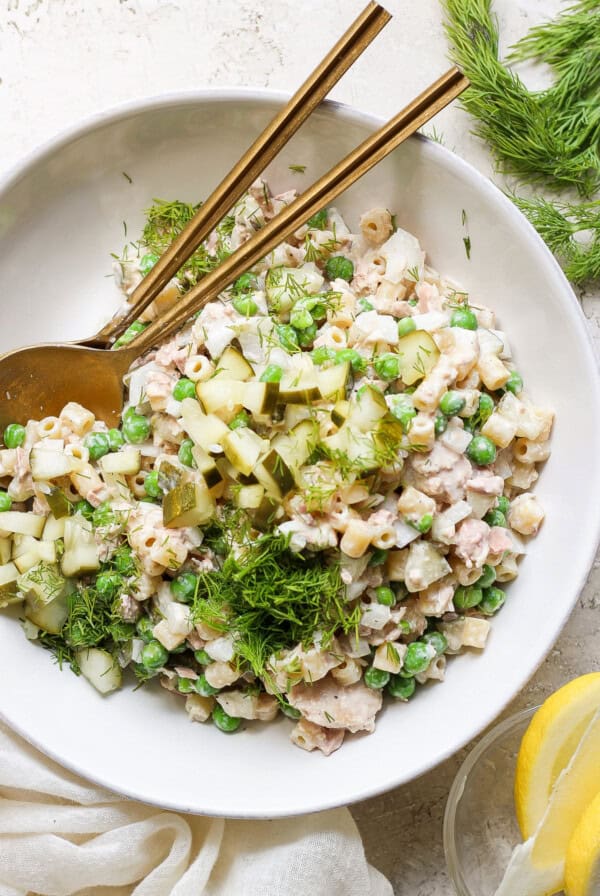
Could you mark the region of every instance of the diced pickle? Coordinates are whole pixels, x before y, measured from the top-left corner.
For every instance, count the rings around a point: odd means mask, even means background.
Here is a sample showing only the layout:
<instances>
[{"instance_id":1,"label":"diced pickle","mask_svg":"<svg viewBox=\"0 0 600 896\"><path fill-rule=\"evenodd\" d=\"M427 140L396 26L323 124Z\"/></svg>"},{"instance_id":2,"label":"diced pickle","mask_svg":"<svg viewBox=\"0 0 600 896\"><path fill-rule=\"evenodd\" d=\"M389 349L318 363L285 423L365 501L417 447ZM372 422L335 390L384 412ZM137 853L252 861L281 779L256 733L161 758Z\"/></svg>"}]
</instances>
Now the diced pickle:
<instances>
[{"instance_id":1,"label":"diced pickle","mask_svg":"<svg viewBox=\"0 0 600 896\"><path fill-rule=\"evenodd\" d=\"M259 459L269 447L269 443L261 438L251 429L246 427L230 431L222 440L223 449L228 460L239 472L245 475L251 475Z\"/></svg>"},{"instance_id":2,"label":"diced pickle","mask_svg":"<svg viewBox=\"0 0 600 896\"><path fill-rule=\"evenodd\" d=\"M322 397L320 390L317 386L303 387L285 389L280 391L278 401L280 405L291 404L311 404L316 401L320 401Z\"/></svg>"},{"instance_id":3,"label":"diced pickle","mask_svg":"<svg viewBox=\"0 0 600 896\"><path fill-rule=\"evenodd\" d=\"M436 364L439 357L439 351L432 337L426 330L415 330L400 339L397 348L400 358L400 375L404 383L409 386L424 378Z\"/></svg>"},{"instance_id":4,"label":"diced pickle","mask_svg":"<svg viewBox=\"0 0 600 896\"><path fill-rule=\"evenodd\" d=\"M232 380L247 380L252 376L254 372L251 366L246 360L240 351L232 346L228 346L224 351L217 364L215 374L215 378L224 378Z\"/></svg>"},{"instance_id":5,"label":"diced pickle","mask_svg":"<svg viewBox=\"0 0 600 896\"><path fill-rule=\"evenodd\" d=\"M294 475L281 456L276 450L272 449L263 461L263 466L269 474L274 479L281 491L283 496L293 489L295 484Z\"/></svg>"},{"instance_id":6,"label":"diced pickle","mask_svg":"<svg viewBox=\"0 0 600 896\"><path fill-rule=\"evenodd\" d=\"M197 526L208 522L213 516L215 507L213 499L205 483L187 482L177 486L165 495L163 503L163 515L164 525L169 528Z\"/></svg>"},{"instance_id":7,"label":"diced pickle","mask_svg":"<svg viewBox=\"0 0 600 896\"><path fill-rule=\"evenodd\" d=\"M68 617L68 605L66 596L62 595L56 598L47 604L40 603L33 595L28 595L25 600L25 617L41 629L51 634L59 634L61 631Z\"/></svg>"},{"instance_id":8,"label":"diced pickle","mask_svg":"<svg viewBox=\"0 0 600 896\"><path fill-rule=\"evenodd\" d=\"M55 486L51 488L50 492L45 495L48 504L53 515L57 520L70 515L72 505L61 488Z\"/></svg>"}]
</instances>

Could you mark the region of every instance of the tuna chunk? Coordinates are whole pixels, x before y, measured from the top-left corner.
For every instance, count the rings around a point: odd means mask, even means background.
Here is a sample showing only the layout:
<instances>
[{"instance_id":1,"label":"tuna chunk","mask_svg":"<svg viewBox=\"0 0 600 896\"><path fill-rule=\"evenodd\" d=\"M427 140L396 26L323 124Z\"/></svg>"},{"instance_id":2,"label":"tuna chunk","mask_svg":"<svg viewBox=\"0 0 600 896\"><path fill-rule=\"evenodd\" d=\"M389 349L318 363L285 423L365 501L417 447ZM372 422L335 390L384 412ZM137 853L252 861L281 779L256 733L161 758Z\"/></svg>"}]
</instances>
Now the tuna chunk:
<instances>
[{"instance_id":1,"label":"tuna chunk","mask_svg":"<svg viewBox=\"0 0 600 896\"><path fill-rule=\"evenodd\" d=\"M307 720L325 728L344 729L354 732L363 730L371 732L375 726L375 717L382 705L382 692L370 689L360 682L346 687L340 685L328 676L313 685L299 684L292 687L288 694L289 703L301 712Z\"/></svg>"},{"instance_id":2,"label":"tuna chunk","mask_svg":"<svg viewBox=\"0 0 600 896\"><path fill-rule=\"evenodd\" d=\"M490 548L489 542L490 528L487 524L481 520L470 518L463 521L457 528L455 543L455 554L464 561L467 567L481 567L486 561Z\"/></svg>"},{"instance_id":3,"label":"tuna chunk","mask_svg":"<svg viewBox=\"0 0 600 896\"><path fill-rule=\"evenodd\" d=\"M415 475L413 484L420 490L431 496L448 503L455 503L464 498L466 483L472 472L471 464L464 456L458 454L436 441L431 451L427 454L416 454L411 458L410 463Z\"/></svg>"}]
</instances>

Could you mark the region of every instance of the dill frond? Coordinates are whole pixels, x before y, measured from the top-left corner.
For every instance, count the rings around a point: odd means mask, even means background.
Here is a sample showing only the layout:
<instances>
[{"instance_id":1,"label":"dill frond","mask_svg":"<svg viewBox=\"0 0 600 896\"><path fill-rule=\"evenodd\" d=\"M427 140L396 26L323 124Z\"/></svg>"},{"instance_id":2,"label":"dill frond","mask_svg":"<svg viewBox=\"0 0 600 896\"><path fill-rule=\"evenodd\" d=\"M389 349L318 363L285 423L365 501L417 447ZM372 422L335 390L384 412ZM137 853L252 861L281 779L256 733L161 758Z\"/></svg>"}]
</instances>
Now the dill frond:
<instances>
[{"instance_id":1,"label":"dill frond","mask_svg":"<svg viewBox=\"0 0 600 896\"><path fill-rule=\"evenodd\" d=\"M568 278L577 285L600 280L600 200L582 204L552 203L542 197L530 199L511 196L517 206L527 217L542 237L563 267Z\"/></svg>"},{"instance_id":2,"label":"dill frond","mask_svg":"<svg viewBox=\"0 0 600 896\"><path fill-rule=\"evenodd\" d=\"M192 611L195 620L207 623L219 631L232 633L235 639L237 656L246 661L256 676L264 675L269 658L272 654L300 643L310 643L317 631L321 632L323 644L327 644L338 630L349 631L358 625L358 615L344 600L339 568L327 562L321 553L296 554L289 550L289 537L270 532L249 544L229 550L220 570L201 574L199 585Z\"/></svg>"},{"instance_id":3,"label":"dill frond","mask_svg":"<svg viewBox=\"0 0 600 896\"><path fill-rule=\"evenodd\" d=\"M500 59L498 22L492 12L491 0L443 0L447 17L446 30L450 41L452 57L470 79L471 85L461 99L463 106L476 120L475 133L490 144L500 169L530 183L543 184L554 189L575 188L584 196L590 197L598 187L600 180L598 86L600 79L600 17L588 15L588 36L584 46L559 56L555 63L556 81L547 91L530 92L518 76L507 68ZM584 0L571 9L576 17L574 29L579 35L583 20L582 13L590 8L589 0ZM517 53L532 53L534 46L542 46L540 35L547 26L543 25L529 44L522 44ZM573 47L573 38L568 36L570 16L565 16L562 25L562 47Z\"/></svg>"}]
</instances>

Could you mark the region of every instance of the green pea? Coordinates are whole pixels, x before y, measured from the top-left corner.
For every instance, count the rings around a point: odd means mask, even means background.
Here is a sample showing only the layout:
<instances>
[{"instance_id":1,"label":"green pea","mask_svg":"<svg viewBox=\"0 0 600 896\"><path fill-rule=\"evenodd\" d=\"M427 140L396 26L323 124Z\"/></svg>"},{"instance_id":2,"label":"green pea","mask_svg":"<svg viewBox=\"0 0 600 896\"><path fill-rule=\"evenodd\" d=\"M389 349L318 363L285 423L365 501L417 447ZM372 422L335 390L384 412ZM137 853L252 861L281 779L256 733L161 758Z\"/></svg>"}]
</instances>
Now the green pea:
<instances>
[{"instance_id":1,"label":"green pea","mask_svg":"<svg viewBox=\"0 0 600 896\"><path fill-rule=\"evenodd\" d=\"M195 463L192 451L194 444L191 439L184 439L179 448L178 453L178 458L182 464L188 467L194 467Z\"/></svg>"},{"instance_id":2,"label":"green pea","mask_svg":"<svg viewBox=\"0 0 600 896\"><path fill-rule=\"evenodd\" d=\"M207 652L203 649L199 649L194 652L194 657L197 663L201 665L208 665L213 661Z\"/></svg>"},{"instance_id":3,"label":"green pea","mask_svg":"<svg viewBox=\"0 0 600 896\"><path fill-rule=\"evenodd\" d=\"M388 380L398 379L400 372L400 358L398 354L390 353L384 353L375 359L373 363L374 368L377 374L381 379Z\"/></svg>"},{"instance_id":4,"label":"green pea","mask_svg":"<svg viewBox=\"0 0 600 896\"><path fill-rule=\"evenodd\" d=\"M465 307L454 310L451 316L450 323L450 327L458 327L470 330L476 330L478 327L477 317L471 309Z\"/></svg>"},{"instance_id":5,"label":"green pea","mask_svg":"<svg viewBox=\"0 0 600 896\"><path fill-rule=\"evenodd\" d=\"M483 595L482 589L476 586L459 586L456 590L454 595L453 602L456 611L462 611L470 609L476 606L481 602Z\"/></svg>"},{"instance_id":6,"label":"green pea","mask_svg":"<svg viewBox=\"0 0 600 896\"><path fill-rule=\"evenodd\" d=\"M115 597L121 590L123 583L122 577L116 572L112 571L102 572L97 576L95 584L98 594L104 597Z\"/></svg>"},{"instance_id":7,"label":"green pea","mask_svg":"<svg viewBox=\"0 0 600 896\"><path fill-rule=\"evenodd\" d=\"M224 733L233 733L238 729L241 723L241 719L229 715L225 711L219 704L216 704L212 712L212 718L215 725Z\"/></svg>"},{"instance_id":8,"label":"green pea","mask_svg":"<svg viewBox=\"0 0 600 896\"><path fill-rule=\"evenodd\" d=\"M407 676L414 676L426 670L431 662L431 657L430 652L426 643L422 641L415 641L408 645L407 651L404 658L403 671Z\"/></svg>"},{"instance_id":9,"label":"green pea","mask_svg":"<svg viewBox=\"0 0 600 896\"><path fill-rule=\"evenodd\" d=\"M305 308L296 306L292 311L290 315L290 323L296 330L302 330L312 326L314 322L311 313Z\"/></svg>"},{"instance_id":10,"label":"green pea","mask_svg":"<svg viewBox=\"0 0 600 896\"><path fill-rule=\"evenodd\" d=\"M312 316L314 321L321 321L325 319L327 315L327 306L319 301L310 308L310 312Z\"/></svg>"},{"instance_id":11,"label":"green pea","mask_svg":"<svg viewBox=\"0 0 600 896\"><path fill-rule=\"evenodd\" d=\"M390 411L393 416L400 421L400 422L405 433L410 427L412 419L416 416L417 412L413 405L412 400L404 394L392 395L390 406Z\"/></svg>"},{"instance_id":12,"label":"green pea","mask_svg":"<svg viewBox=\"0 0 600 896\"><path fill-rule=\"evenodd\" d=\"M186 398L196 398L196 387L194 382L186 377L181 377L175 385L172 392L173 396L176 400L181 401Z\"/></svg>"},{"instance_id":13,"label":"green pea","mask_svg":"<svg viewBox=\"0 0 600 896\"><path fill-rule=\"evenodd\" d=\"M232 302L233 306L238 313L248 317L256 315L258 309L258 305L251 296L242 295L238 295L233 298Z\"/></svg>"},{"instance_id":14,"label":"green pea","mask_svg":"<svg viewBox=\"0 0 600 896\"><path fill-rule=\"evenodd\" d=\"M497 509L492 509L484 516L484 520L489 526L494 527L503 527L507 528L507 523L505 515L501 511Z\"/></svg>"},{"instance_id":15,"label":"green pea","mask_svg":"<svg viewBox=\"0 0 600 896\"><path fill-rule=\"evenodd\" d=\"M501 512L506 515L510 508L510 501L506 496L500 495L497 500L497 509Z\"/></svg>"},{"instance_id":16,"label":"green pea","mask_svg":"<svg viewBox=\"0 0 600 896\"><path fill-rule=\"evenodd\" d=\"M128 576L135 574L137 569L132 550L129 546L125 545L119 547L113 556L112 561L116 569L121 575Z\"/></svg>"},{"instance_id":17,"label":"green pea","mask_svg":"<svg viewBox=\"0 0 600 896\"><path fill-rule=\"evenodd\" d=\"M443 655L449 645L446 638L440 631L435 630L426 633L423 637L424 642L433 646L438 656Z\"/></svg>"},{"instance_id":18,"label":"green pea","mask_svg":"<svg viewBox=\"0 0 600 896\"><path fill-rule=\"evenodd\" d=\"M309 327L297 331L297 338L299 346L303 348L310 348L312 345L317 335L318 328L316 323L312 323Z\"/></svg>"},{"instance_id":19,"label":"green pea","mask_svg":"<svg viewBox=\"0 0 600 896\"><path fill-rule=\"evenodd\" d=\"M250 423L250 416L245 410L241 410L232 419L229 424L229 428L233 430L243 428L249 427Z\"/></svg>"},{"instance_id":20,"label":"green pea","mask_svg":"<svg viewBox=\"0 0 600 896\"><path fill-rule=\"evenodd\" d=\"M11 423L4 430L3 438L6 448L13 449L23 446L26 436L26 432L25 427L17 423Z\"/></svg>"},{"instance_id":21,"label":"green pea","mask_svg":"<svg viewBox=\"0 0 600 896\"><path fill-rule=\"evenodd\" d=\"M389 587L383 586L377 587L375 592L378 603L387 606L392 606L396 603L396 598L394 593Z\"/></svg>"},{"instance_id":22,"label":"green pea","mask_svg":"<svg viewBox=\"0 0 600 896\"><path fill-rule=\"evenodd\" d=\"M219 688L216 688L209 684L204 673L201 673L195 681L195 688L198 693L202 696L208 697L213 695L219 692Z\"/></svg>"},{"instance_id":23,"label":"green pea","mask_svg":"<svg viewBox=\"0 0 600 896\"><path fill-rule=\"evenodd\" d=\"M156 623L148 616L143 616L138 621L136 627L139 637L148 643L154 640L153 631Z\"/></svg>"},{"instance_id":24,"label":"green pea","mask_svg":"<svg viewBox=\"0 0 600 896\"><path fill-rule=\"evenodd\" d=\"M92 511L92 522L94 527L109 527L115 525L117 522L117 518L108 501L105 501Z\"/></svg>"},{"instance_id":25,"label":"green pea","mask_svg":"<svg viewBox=\"0 0 600 896\"><path fill-rule=\"evenodd\" d=\"M478 610L486 615L493 615L502 607L505 602L506 596L504 591L497 587L489 587L484 589L483 598L478 607Z\"/></svg>"},{"instance_id":26,"label":"green pea","mask_svg":"<svg viewBox=\"0 0 600 896\"><path fill-rule=\"evenodd\" d=\"M163 645L158 641L154 639L145 644L142 649L141 654L141 662L145 669L153 671L163 667L168 659L169 653Z\"/></svg>"},{"instance_id":27,"label":"green pea","mask_svg":"<svg viewBox=\"0 0 600 896\"><path fill-rule=\"evenodd\" d=\"M114 348L118 348L132 342L138 334L144 331L148 325L140 321L134 321L118 339L114 342Z\"/></svg>"},{"instance_id":28,"label":"green pea","mask_svg":"<svg viewBox=\"0 0 600 896\"><path fill-rule=\"evenodd\" d=\"M364 298L360 298L358 301L358 305L360 312L367 312L375 309L371 302Z\"/></svg>"},{"instance_id":29,"label":"green pea","mask_svg":"<svg viewBox=\"0 0 600 896\"><path fill-rule=\"evenodd\" d=\"M188 694L195 690L194 685L194 680L186 677L178 677L177 682L177 688L178 692L184 694Z\"/></svg>"},{"instance_id":30,"label":"green pea","mask_svg":"<svg viewBox=\"0 0 600 896\"><path fill-rule=\"evenodd\" d=\"M351 260L339 255L337 256L331 256L327 261L325 265L325 275L329 280L342 279L350 282L354 275L354 266Z\"/></svg>"},{"instance_id":31,"label":"green pea","mask_svg":"<svg viewBox=\"0 0 600 896\"><path fill-rule=\"evenodd\" d=\"M5 490L0 490L0 512L4 512L9 511L12 505L12 500L9 494Z\"/></svg>"},{"instance_id":32,"label":"green pea","mask_svg":"<svg viewBox=\"0 0 600 896\"><path fill-rule=\"evenodd\" d=\"M322 230L326 229L328 212L328 209L325 208L320 210L307 221L307 228L315 230Z\"/></svg>"},{"instance_id":33,"label":"green pea","mask_svg":"<svg viewBox=\"0 0 600 896\"><path fill-rule=\"evenodd\" d=\"M477 435L473 437L466 450L467 456L476 464L482 466L488 465L494 462L496 458L496 446L490 439L482 435Z\"/></svg>"},{"instance_id":34,"label":"green pea","mask_svg":"<svg viewBox=\"0 0 600 896\"><path fill-rule=\"evenodd\" d=\"M257 285L257 276L249 272L246 272L239 277L233 284L233 291L237 293L245 292L255 290Z\"/></svg>"},{"instance_id":35,"label":"green pea","mask_svg":"<svg viewBox=\"0 0 600 896\"><path fill-rule=\"evenodd\" d=\"M144 489L147 495L152 498L158 498L162 496L162 490L159 484L159 474L158 470L153 470L147 474L144 480Z\"/></svg>"},{"instance_id":36,"label":"green pea","mask_svg":"<svg viewBox=\"0 0 600 896\"><path fill-rule=\"evenodd\" d=\"M399 320L397 325L398 329L398 334L400 338L401 338L416 330L416 323L412 317L406 317L400 320Z\"/></svg>"},{"instance_id":37,"label":"green pea","mask_svg":"<svg viewBox=\"0 0 600 896\"><path fill-rule=\"evenodd\" d=\"M478 406L478 415L482 425L490 418L495 406L492 397L486 393L482 393L480 396Z\"/></svg>"},{"instance_id":38,"label":"green pea","mask_svg":"<svg viewBox=\"0 0 600 896\"><path fill-rule=\"evenodd\" d=\"M144 277L148 274L151 269L155 266L159 259L159 256L153 253L147 253L140 259L139 263L139 267L140 271Z\"/></svg>"},{"instance_id":39,"label":"green pea","mask_svg":"<svg viewBox=\"0 0 600 896\"><path fill-rule=\"evenodd\" d=\"M505 389L516 395L522 391L523 387L523 380L520 374L514 369L510 374L509 378L504 386Z\"/></svg>"},{"instance_id":40,"label":"green pea","mask_svg":"<svg viewBox=\"0 0 600 896\"><path fill-rule=\"evenodd\" d=\"M367 565L371 567L383 565L386 561L388 553L388 551L384 549L375 549L372 554Z\"/></svg>"},{"instance_id":41,"label":"green pea","mask_svg":"<svg viewBox=\"0 0 600 896\"><path fill-rule=\"evenodd\" d=\"M74 504L74 513L80 513L83 517L89 521L93 519L94 510L93 506L86 500L82 499Z\"/></svg>"},{"instance_id":42,"label":"green pea","mask_svg":"<svg viewBox=\"0 0 600 896\"><path fill-rule=\"evenodd\" d=\"M494 568L488 564L484 564L482 568L482 573L476 583L477 587L483 589L490 587L496 581L496 573Z\"/></svg>"},{"instance_id":43,"label":"green pea","mask_svg":"<svg viewBox=\"0 0 600 896\"><path fill-rule=\"evenodd\" d=\"M110 442L107 434L102 432L91 432L86 437L84 441L84 446L88 449L90 460L95 461L109 453L110 449Z\"/></svg>"},{"instance_id":44,"label":"green pea","mask_svg":"<svg viewBox=\"0 0 600 896\"><path fill-rule=\"evenodd\" d=\"M198 576L194 573L190 571L186 571L181 573L170 582L170 589L173 595L180 601L184 603L190 603L194 598L198 584Z\"/></svg>"},{"instance_id":45,"label":"green pea","mask_svg":"<svg viewBox=\"0 0 600 896\"><path fill-rule=\"evenodd\" d=\"M411 632L411 627L410 623L406 620L400 620L397 625L403 635L409 635Z\"/></svg>"},{"instance_id":46,"label":"green pea","mask_svg":"<svg viewBox=\"0 0 600 896\"><path fill-rule=\"evenodd\" d=\"M278 383L281 381L283 370L280 366L273 364L269 364L260 377L260 382L273 383Z\"/></svg>"},{"instance_id":47,"label":"green pea","mask_svg":"<svg viewBox=\"0 0 600 896\"><path fill-rule=\"evenodd\" d=\"M119 429L113 428L108 431L107 435L109 443L110 451L114 452L119 450L123 446L125 441L122 433Z\"/></svg>"},{"instance_id":48,"label":"green pea","mask_svg":"<svg viewBox=\"0 0 600 896\"><path fill-rule=\"evenodd\" d=\"M412 307L416 307L418 303L418 300L415 295L408 300L408 305Z\"/></svg>"},{"instance_id":49,"label":"green pea","mask_svg":"<svg viewBox=\"0 0 600 896\"><path fill-rule=\"evenodd\" d=\"M433 516L429 513L425 513L415 525L415 527L420 533L425 534L431 529L433 521Z\"/></svg>"},{"instance_id":50,"label":"green pea","mask_svg":"<svg viewBox=\"0 0 600 896\"><path fill-rule=\"evenodd\" d=\"M275 327L281 346L288 352L297 352L299 348L297 331L290 325L288 324L280 324Z\"/></svg>"},{"instance_id":51,"label":"green pea","mask_svg":"<svg viewBox=\"0 0 600 896\"><path fill-rule=\"evenodd\" d=\"M371 666L364 671L364 684L368 687L375 690L381 690L387 685L390 679L390 673Z\"/></svg>"},{"instance_id":52,"label":"green pea","mask_svg":"<svg viewBox=\"0 0 600 896\"><path fill-rule=\"evenodd\" d=\"M337 351L335 359L335 364L340 364L349 362L354 372L363 373L366 371L367 363L364 357L356 350L352 348L347 348Z\"/></svg>"},{"instance_id":53,"label":"green pea","mask_svg":"<svg viewBox=\"0 0 600 896\"><path fill-rule=\"evenodd\" d=\"M436 436L441 435L446 429L448 424L448 420L442 413L437 413L434 422L434 429Z\"/></svg>"},{"instance_id":54,"label":"green pea","mask_svg":"<svg viewBox=\"0 0 600 896\"><path fill-rule=\"evenodd\" d=\"M281 710L285 715L294 720L301 718L301 714L299 710L292 706L284 700L280 700L280 706Z\"/></svg>"},{"instance_id":55,"label":"green pea","mask_svg":"<svg viewBox=\"0 0 600 896\"><path fill-rule=\"evenodd\" d=\"M311 355L314 364L319 365L319 366L335 359L336 355L336 351L334 349L324 346L320 346L312 350Z\"/></svg>"},{"instance_id":56,"label":"green pea","mask_svg":"<svg viewBox=\"0 0 600 896\"><path fill-rule=\"evenodd\" d=\"M134 444L138 444L147 440L150 434L150 424L148 420L145 416L133 412L125 415L122 425L122 429L125 440L129 443Z\"/></svg>"},{"instance_id":57,"label":"green pea","mask_svg":"<svg viewBox=\"0 0 600 896\"><path fill-rule=\"evenodd\" d=\"M440 411L447 417L456 416L465 407L466 401L464 397L454 390L450 390L441 397L439 404Z\"/></svg>"},{"instance_id":58,"label":"green pea","mask_svg":"<svg viewBox=\"0 0 600 896\"><path fill-rule=\"evenodd\" d=\"M416 689L416 683L414 677L407 677L399 674L397 675L392 675L385 691L393 698L407 701L412 697Z\"/></svg>"}]
</instances>

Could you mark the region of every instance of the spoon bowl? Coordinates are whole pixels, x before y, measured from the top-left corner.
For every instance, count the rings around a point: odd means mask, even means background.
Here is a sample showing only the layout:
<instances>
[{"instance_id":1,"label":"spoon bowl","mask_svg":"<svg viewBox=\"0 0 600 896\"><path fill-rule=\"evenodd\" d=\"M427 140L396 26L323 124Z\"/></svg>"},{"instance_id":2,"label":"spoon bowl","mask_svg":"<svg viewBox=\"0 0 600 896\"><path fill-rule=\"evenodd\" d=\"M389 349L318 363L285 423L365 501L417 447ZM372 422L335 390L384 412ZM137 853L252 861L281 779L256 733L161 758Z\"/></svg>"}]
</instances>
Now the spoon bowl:
<instances>
[{"instance_id":1,"label":"spoon bowl","mask_svg":"<svg viewBox=\"0 0 600 896\"><path fill-rule=\"evenodd\" d=\"M22 348L6 354L0 359L0 428L4 429L11 422L25 424L29 420L58 414L69 401L77 402L90 410L110 427L118 426L123 399L123 378L138 353L138 349L101 350L66 344L48 344Z\"/></svg>"}]
</instances>

